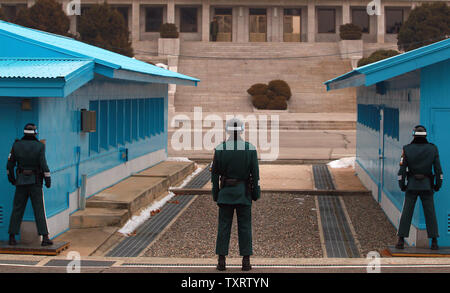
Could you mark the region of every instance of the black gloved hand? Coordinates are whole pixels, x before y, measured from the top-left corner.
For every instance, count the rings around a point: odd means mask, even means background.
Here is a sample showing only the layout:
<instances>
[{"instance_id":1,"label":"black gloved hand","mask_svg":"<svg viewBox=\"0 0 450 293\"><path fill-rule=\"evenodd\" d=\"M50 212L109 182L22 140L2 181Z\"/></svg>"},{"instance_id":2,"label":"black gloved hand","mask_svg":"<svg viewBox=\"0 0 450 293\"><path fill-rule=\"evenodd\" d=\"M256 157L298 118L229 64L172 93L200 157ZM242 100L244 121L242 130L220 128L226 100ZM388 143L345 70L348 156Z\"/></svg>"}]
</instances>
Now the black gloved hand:
<instances>
[{"instance_id":1,"label":"black gloved hand","mask_svg":"<svg viewBox=\"0 0 450 293\"><path fill-rule=\"evenodd\" d=\"M402 181L398 181L399 185L399 187L403 192L406 191L407 188L404 182Z\"/></svg>"},{"instance_id":2,"label":"black gloved hand","mask_svg":"<svg viewBox=\"0 0 450 293\"><path fill-rule=\"evenodd\" d=\"M8 181L13 185L15 185L16 181L15 177L10 175L8 177Z\"/></svg>"},{"instance_id":3,"label":"black gloved hand","mask_svg":"<svg viewBox=\"0 0 450 293\"><path fill-rule=\"evenodd\" d=\"M51 177L44 177L45 182L45 186L48 188L52 187L51 186Z\"/></svg>"}]
</instances>

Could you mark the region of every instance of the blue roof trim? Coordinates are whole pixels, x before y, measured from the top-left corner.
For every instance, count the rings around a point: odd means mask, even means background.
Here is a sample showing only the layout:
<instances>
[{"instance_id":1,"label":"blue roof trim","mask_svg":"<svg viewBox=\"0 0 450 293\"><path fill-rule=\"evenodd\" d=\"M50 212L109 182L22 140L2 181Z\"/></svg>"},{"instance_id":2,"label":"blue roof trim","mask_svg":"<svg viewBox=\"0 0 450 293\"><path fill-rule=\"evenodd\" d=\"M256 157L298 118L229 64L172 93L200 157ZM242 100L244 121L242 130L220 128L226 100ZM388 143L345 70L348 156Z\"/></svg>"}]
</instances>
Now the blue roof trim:
<instances>
[{"instance_id":1,"label":"blue roof trim","mask_svg":"<svg viewBox=\"0 0 450 293\"><path fill-rule=\"evenodd\" d=\"M131 58L97 47L66 37L24 27L3 21L0 21L0 34L4 34L27 42L75 57L87 58L92 59L97 64L114 69L122 69L155 76L161 76L167 78L168 83L179 83L180 80L188 80L194 83L199 82L199 79L191 77L155 66L136 59ZM96 72L101 74L105 71Z\"/></svg>"},{"instance_id":2,"label":"blue roof trim","mask_svg":"<svg viewBox=\"0 0 450 293\"><path fill-rule=\"evenodd\" d=\"M74 60L49 58L29 59L12 59L8 66L14 67L8 72L3 72L3 76L0 79L0 97L66 97L79 88L94 78L94 62L91 60L83 60L75 59L76 62L69 62ZM2 75L2 60L0 60L0 76ZM29 69L24 71L24 67ZM52 74L51 70L56 70ZM61 65L61 68L56 68ZM5 61L3 63L9 63Z\"/></svg>"},{"instance_id":3,"label":"blue roof trim","mask_svg":"<svg viewBox=\"0 0 450 293\"><path fill-rule=\"evenodd\" d=\"M365 85L366 87L377 83L406 73L421 68L449 59L450 59L450 39L446 39L402 54L385 59L363 66L357 68L352 71L328 81L324 82L328 90Z\"/></svg>"}]
</instances>

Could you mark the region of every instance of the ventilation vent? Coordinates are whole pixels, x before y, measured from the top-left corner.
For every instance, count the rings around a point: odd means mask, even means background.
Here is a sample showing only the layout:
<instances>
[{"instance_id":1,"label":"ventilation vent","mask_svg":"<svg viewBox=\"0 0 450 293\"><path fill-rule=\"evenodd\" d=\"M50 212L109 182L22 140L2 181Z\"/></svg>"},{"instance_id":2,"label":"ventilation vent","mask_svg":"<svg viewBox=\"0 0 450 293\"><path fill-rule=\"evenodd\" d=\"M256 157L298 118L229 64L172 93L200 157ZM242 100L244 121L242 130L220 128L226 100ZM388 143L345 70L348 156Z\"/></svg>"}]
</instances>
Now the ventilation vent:
<instances>
[{"instance_id":1,"label":"ventilation vent","mask_svg":"<svg viewBox=\"0 0 450 293\"><path fill-rule=\"evenodd\" d=\"M0 206L0 226L2 226L4 222L4 213L3 208L4 207Z\"/></svg>"}]
</instances>

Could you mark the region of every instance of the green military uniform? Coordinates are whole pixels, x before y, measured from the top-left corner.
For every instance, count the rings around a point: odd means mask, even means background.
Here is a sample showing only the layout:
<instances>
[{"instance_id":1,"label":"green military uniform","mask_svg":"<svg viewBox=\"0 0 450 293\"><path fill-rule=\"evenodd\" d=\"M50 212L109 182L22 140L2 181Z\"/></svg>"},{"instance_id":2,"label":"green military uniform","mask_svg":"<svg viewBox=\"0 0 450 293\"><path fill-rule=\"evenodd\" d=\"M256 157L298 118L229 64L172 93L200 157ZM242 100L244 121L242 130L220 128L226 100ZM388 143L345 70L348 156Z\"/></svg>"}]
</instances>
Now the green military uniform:
<instances>
[{"instance_id":1,"label":"green military uniform","mask_svg":"<svg viewBox=\"0 0 450 293\"><path fill-rule=\"evenodd\" d=\"M216 254L225 256L228 255L229 244L233 215L235 209L237 214L238 228L239 248L241 256L249 256L253 254L252 245L251 209L252 201L260 198L259 175L259 170L257 152L253 145L238 138L230 139L217 146L215 150L213 163L211 171L212 190L213 200L219 205L219 218L217 239L216 246ZM221 176L220 180L226 180L224 186L219 189L219 177ZM252 191L247 187L248 179L253 186ZM228 185L228 181L233 182Z\"/></svg>"},{"instance_id":2,"label":"green military uniform","mask_svg":"<svg viewBox=\"0 0 450 293\"><path fill-rule=\"evenodd\" d=\"M419 196L422 202L425 216L428 238L435 238L439 237L433 197L434 191L438 191L442 185L443 175L439 157L438 148L433 144L427 142L425 138L415 138L413 142L403 147L403 151L398 174L399 178L399 185L402 191L406 191L404 203L398 231L398 237L408 237L412 218L416 201ZM404 183L407 178L407 184Z\"/></svg>"},{"instance_id":3,"label":"green military uniform","mask_svg":"<svg viewBox=\"0 0 450 293\"><path fill-rule=\"evenodd\" d=\"M213 42L217 41L217 37L219 30L219 25L217 20L215 18L210 24L210 32L212 39Z\"/></svg>"},{"instance_id":4,"label":"green military uniform","mask_svg":"<svg viewBox=\"0 0 450 293\"><path fill-rule=\"evenodd\" d=\"M32 136L25 135L21 140L17 140L13 145L8 159L7 168L7 172L10 182L16 186L16 190L14 198L12 214L10 219L9 234L14 235L19 234L21 223L28 199L30 197L34 213L37 228L39 235L48 235L42 188L43 179L45 175L46 187L50 187L50 173L45 156L45 145ZM17 168L16 176L14 175L16 166Z\"/></svg>"}]
</instances>

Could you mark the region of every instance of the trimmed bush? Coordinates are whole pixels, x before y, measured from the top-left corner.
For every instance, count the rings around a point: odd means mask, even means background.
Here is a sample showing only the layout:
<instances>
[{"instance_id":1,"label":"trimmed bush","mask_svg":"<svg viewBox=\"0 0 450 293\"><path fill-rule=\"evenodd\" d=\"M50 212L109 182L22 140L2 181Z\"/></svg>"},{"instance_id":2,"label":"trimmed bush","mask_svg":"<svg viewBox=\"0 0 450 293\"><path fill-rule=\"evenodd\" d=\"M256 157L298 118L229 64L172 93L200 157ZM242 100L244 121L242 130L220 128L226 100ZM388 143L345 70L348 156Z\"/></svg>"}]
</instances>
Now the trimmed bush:
<instances>
[{"instance_id":1,"label":"trimmed bush","mask_svg":"<svg viewBox=\"0 0 450 293\"><path fill-rule=\"evenodd\" d=\"M399 50L409 51L447 38L450 34L450 7L445 2L437 2L428 4L426 3L420 6L416 6L410 13L407 20L401 26L397 37L398 41L397 43Z\"/></svg>"},{"instance_id":2,"label":"trimmed bush","mask_svg":"<svg viewBox=\"0 0 450 293\"><path fill-rule=\"evenodd\" d=\"M252 104L253 104L255 108L260 109L266 109L267 107L267 106L271 100L265 95L255 95L253 96L252 97Z\"/></svg>"},{"instance_id":3,"label":"trimmed bush","mask_svg":"<svg viewBox=\"0 0 450 293\"><path fill-rule=\"evenodd\" d=\"M160 30L160 37L163 38L178 38L179 36L178 29L176 25L172 23L165 23L161 25Z\"/></svg>"},{"instance_id":4,"label":"trimmed bush","mask_svg":"<svg viewBox=\"0 0 450 293\"><path fill-rule=\"evenodd\" d=\"M343 40L360 40L362 36L362 28L357 25L351 23L347 23L347 24L340 25L340 38Z\"/></svg>"},{"instance_id":5,"label":"trimmed bush","mask_svg":"<svg viewBox=\"0 0 450 293\"><path fill-rule=\"evenodd\" d=\"M268 90L268 86L265 84L261 83L258 83L253 85L246 91L252 96L259 95L266 95Z\"/></svg>"},{"instance_id":6,"label":"trimmed bush","mask_svg":"<svg viewBox=\"0 0 450 293\"><path fill-rule=\"evenodd\" d=\"M399 54L401 54L397 51L393 50L377 50L368 57L360 59L358 62L358 67L359 67L376 62L387 58L395 56Z\"/></svg>"},{"instance_id":7,"label":"trimmed bush","mask_svg":"<svg viewBox=\"0 0 450 293\"><path fill-rule=\"evenodd\" d=\"M271 80L268 85L268 89L276 93L277 96L284 96L288 101L292 95L291 90L289 86L285 81L281 80Z\"/></svg>"},{"instance_id":8,"label":"trimmed bush","mask_svg":"<svg viewBox=\"0 0 450 293\"><path fill-rule=\"evenodd\" d=\"M277 93L271 90L267 90L267 93L266 94L268 98L272 100L273 99L277 96Z\"/></svg>"},{"instance_id":9,"label":"trimmed bush","mask_svg":"<svg viewBox=\"0 0 450 293\"><path fill-rule=\"evenodd\" d=\"M17 24L27 27L60 35L71 36L68 32L70 27L70 22L69 18L62 9L62 4L52 0L37 0L33 6L29 7L21 8L18 12L14 22Z\"/></svg>"},{"instance_id":10,"label":"trimmed bush","mask_svg":"<svg viewBox=\"0 0 450 293\"><path fill-rule=\"evenodd\" d=\"M121 54L131 57L134 55L129 36L128 26L125 22L124 18L120 12L109 5L105 2L104 4L97 4L92 6L79 17L79 26L78 30L80 34L81 41Z\"/></svg>"},{"instance_id":11,"label":"trimmed bush","mask_svg":"<svg viewBox=\"0 0 450 293\"><path fill-rule=\"evenodd\" d=\"M287 108L287 101L285 97L283 96L277 96L267 104L267 109L272 110L286 110Z\"/></svg>"}]
</instances>

